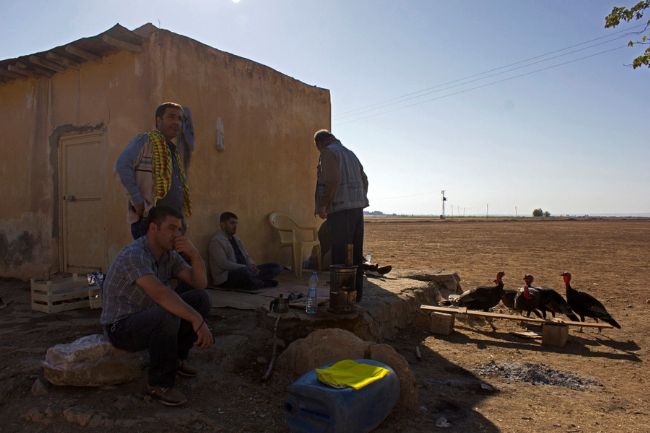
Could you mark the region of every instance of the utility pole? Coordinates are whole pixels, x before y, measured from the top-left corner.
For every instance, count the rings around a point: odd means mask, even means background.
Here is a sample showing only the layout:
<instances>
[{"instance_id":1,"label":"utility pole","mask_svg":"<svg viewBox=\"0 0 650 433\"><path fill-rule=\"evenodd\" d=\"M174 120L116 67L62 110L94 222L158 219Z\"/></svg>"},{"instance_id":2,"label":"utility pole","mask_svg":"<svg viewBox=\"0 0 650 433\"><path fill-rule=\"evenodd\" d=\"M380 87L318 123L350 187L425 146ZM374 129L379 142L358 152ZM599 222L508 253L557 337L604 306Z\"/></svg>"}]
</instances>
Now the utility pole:
<instances>
[{"instance_id":1,"label":"utility pole","mask_svg":"<svg viewBox=\"0 0 650 433\"><path fill-rule=\"evenodd\" d=\"M486 218L490 217L489 216L489 204L490 203L486 204Z\"/></svg>"},{"instance_id":2,"label":"utility pole","mask_svg":"<svg viewBox=\"0 0 650 433\"><path fill-rule=\"evenodd\" d=\"M445 219L445 203L447 200L447 198L445 196L445 190L443 190L441 191L442 197L442 212L440 216L440 219Z\"/></svg>"},{"instance_id":3,"label":"utility pole","mask_svg":"<svg viewBox=\"0 0 650 433\"><path fill-rule=\"evenodd\" d=\"M518 217L518 208L519 207L515 206L515 216Z\"/></svg>"}]
</instances>

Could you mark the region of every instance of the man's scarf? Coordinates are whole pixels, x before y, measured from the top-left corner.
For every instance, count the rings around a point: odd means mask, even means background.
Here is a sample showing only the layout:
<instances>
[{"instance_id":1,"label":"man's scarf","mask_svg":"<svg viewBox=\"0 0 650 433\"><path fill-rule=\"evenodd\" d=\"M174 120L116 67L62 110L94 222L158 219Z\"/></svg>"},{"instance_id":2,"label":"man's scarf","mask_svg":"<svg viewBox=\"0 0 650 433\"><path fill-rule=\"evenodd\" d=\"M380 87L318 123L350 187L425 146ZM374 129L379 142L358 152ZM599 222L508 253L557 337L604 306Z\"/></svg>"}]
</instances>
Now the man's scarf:
<instances>
[{"instance_id":1,"label":"man's scarf","mask_svg":"<svg viewBox=\"0 0 650 433\"><path fill-rule=\"evenodd\" d=\"M153 202L155 207L156 203L166 196L171 186L172 178L173 163L171 158L174 157L178 166L179 174L183 189L184 197L184 216L191 216L191 203L189 193L189 189L186 178L183 164L176 145L174 155L171 154L170 146L168 145L164 136L159 130L153 130L148 133L149 142L152 146L152 157L153 179L154 183L153 190Z\"/></svg>"}]
</instances>

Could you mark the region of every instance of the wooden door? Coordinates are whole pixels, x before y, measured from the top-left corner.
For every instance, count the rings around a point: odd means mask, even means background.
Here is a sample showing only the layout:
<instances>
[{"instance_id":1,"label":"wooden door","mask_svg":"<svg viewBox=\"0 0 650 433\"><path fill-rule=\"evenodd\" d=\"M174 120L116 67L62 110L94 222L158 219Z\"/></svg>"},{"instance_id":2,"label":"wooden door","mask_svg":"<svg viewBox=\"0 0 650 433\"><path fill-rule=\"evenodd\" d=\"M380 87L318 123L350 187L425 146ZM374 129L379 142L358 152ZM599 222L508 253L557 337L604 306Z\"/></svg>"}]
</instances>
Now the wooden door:
<instances>
[{"instance_id":1,"label":"wooden door","mask_svg":"<svg viewBox=\"0 0 650 433\"><path fill-rule=\"evenodd\" d=\"M105 147L103 133L90 133L62 136L59 142L60 171L59 182L60 226L61 230L60 255L63 272L89 272L95 270L106 271L107 263L106 245L105 190L106 180Z\"/></svg>"}]
</instances>

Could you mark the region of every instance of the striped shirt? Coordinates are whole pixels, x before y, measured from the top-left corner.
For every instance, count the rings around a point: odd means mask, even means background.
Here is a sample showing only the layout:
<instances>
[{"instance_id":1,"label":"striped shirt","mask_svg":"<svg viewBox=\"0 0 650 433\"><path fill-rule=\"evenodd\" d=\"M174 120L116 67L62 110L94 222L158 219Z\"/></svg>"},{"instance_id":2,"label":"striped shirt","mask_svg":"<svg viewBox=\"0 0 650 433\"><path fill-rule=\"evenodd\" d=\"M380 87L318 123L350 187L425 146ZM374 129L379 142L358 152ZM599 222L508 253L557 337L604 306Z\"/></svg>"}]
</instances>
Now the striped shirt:
<instances>
[{"instance_id":1,"label":"striped shirt","mask_svg":"<svg viewBox=\"0 0 650 433\"><path fill-rule=\"evenodd\" d=\"M147 243L147 237L144 236L135 240L120 251L109 268L102 289L102 310L100 321L101 325L109 325L130 315L152 307L156 303L134 282L139 278L146 275L152 275L159 279L165 286L170 287L170 281L182 271L190 268L186 261L174 250L163 253L157 262Z\"/></svg>"}]
</instances>

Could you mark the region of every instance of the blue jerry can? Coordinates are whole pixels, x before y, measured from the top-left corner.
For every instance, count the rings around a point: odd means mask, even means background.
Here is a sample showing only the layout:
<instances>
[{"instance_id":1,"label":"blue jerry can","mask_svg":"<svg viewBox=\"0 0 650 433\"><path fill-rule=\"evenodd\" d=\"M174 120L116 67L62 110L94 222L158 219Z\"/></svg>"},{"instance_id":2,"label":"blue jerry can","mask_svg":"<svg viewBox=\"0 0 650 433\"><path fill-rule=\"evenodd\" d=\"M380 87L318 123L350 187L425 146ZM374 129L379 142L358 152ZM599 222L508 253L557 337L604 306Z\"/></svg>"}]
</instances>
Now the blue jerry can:
<instances>
[{"instance_id":1,"label":"blue jerry can","mask_svg":"<svg viewBox=\"0 0 650 433\"><path fill-rule=\"evenodd\" d=\"M289 429L293 433L366 433L376 428L389 414L399 399L400 391L399 381L395 372L388 366L380 362L368 359L359 359L355 361L385 368L389 370L389 374L359 390L355 390L351 388L334 388L320 383L314 370L305 374L288 387L288 395L285 407Z\"/></svg>"}]
</instances>

